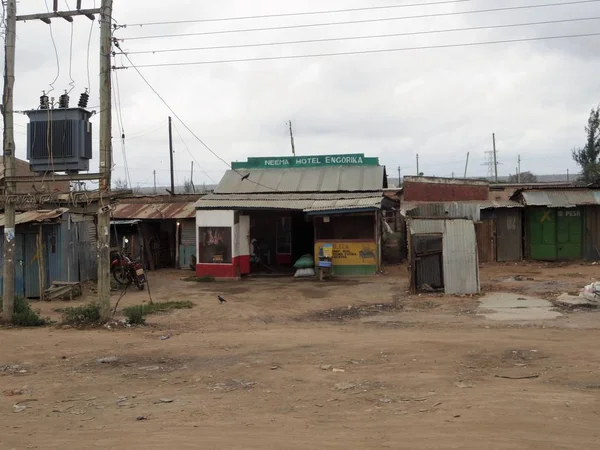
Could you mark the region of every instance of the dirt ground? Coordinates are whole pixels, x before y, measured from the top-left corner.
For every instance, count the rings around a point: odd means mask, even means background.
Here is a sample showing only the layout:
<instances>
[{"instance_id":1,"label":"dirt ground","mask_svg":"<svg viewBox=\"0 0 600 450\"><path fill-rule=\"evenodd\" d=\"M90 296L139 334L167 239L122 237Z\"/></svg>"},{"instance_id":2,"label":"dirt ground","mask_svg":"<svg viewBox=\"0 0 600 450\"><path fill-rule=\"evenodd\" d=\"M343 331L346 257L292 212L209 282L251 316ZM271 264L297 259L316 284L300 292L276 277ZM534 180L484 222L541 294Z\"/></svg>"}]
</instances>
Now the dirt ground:
<instances>
[{"instance_id":1,"label":"dirt ground","mask_svg":"<svg viewBox=\"0 0 600 450\"><path fill-rule=\"evenodd\" d=\"M406 267L392 267L383 276L320 283L282 278L206 283L182 282L189 272L163 271L149 274L154 301L191 300L196 307L148 317L148 325L141 327L82 330L52 326L39 329L0 329L0 449L266 449L568 449L600 449L600 313L589 309L564 311L561 318L534 323L489 321L477 313L478 297L452 297L436 294L408 295ZM600 266L587 264L553 265L522 263L481 266L482 289L486 292L507 292L553 299L561 292L575 292L600 274ZM34 305L56 320L68 302L56 301ZM148 301L148 292L128 292L118 308ZM228 300L224 305L216 301L219 294ZM111 362L100 363L96 360L109 357Z\"/></svg>"}]
</instances>

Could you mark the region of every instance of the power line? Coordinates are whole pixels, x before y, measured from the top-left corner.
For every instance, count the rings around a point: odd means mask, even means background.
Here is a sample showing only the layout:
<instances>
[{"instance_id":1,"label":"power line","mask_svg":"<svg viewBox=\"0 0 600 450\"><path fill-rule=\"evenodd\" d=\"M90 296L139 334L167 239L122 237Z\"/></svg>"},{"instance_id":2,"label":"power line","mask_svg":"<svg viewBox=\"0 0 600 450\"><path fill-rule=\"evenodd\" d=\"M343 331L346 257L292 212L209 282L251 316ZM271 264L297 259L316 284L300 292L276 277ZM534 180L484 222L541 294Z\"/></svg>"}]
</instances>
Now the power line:
<instances>
[{"instance_id":1,"label":"power line","mask_svg":"<svg viewBox=\"0 0 600 450\"><path fill-rule=\"evenodd\" d=\"M90 68L90 52L91 40L93 31L94 21L91 21L91 23L88 38L86 59L87 63L87 79L88 83L87 85L88 91L92 92L91 91L91 87ZM94 0L94 8L96 8L96 0Z\"/></svg>"},{"instance_id":2,"label":"power line","mask_svg":"<svg viewBox=\"0 0 600 450\"><path fill-rule=\"evenodd\" d=\"M525 42L586 37L599 36L600 32L593 33L539 37L477 42L454 44L444 44L427 46L377 49L341 52L280 56L218 60L195 61L189 62L163 63L138 65L137 68L184 66L214 64L277 60L299 59L324 57L383 53L409 51L468 47L497 44ZM121 66L114 69L127 69L134 66Z\"/></svg>"},{"instance_id":3,"label":"power line","mask_svg":"<svg viewBox=\"0 0 600 450\"><path fill-rule=\"evenodd\" d=\"M441 13L422 14L410 16L390 17L333 22L303 24L256 28L225 30L175 34L156 35L132 37L125 37L120 40L135 40L193 36L250 32L290 29L340 25L389 21L438 17L442 17L493 12L533 9L591 3L596 3L600 0L576 0L578 1L550 3L537 5L529 5L464 11L457 11Z\"/></svg>"},{"instance_id":4,"label":"power line","mask_svg":"<svg viewBox=\"0 0 600 450\"><path fill-rule=\"evenodd\" d=\"M125 142L125 135L123 121L123 117L121 105L120 88L118 76L118 72L114 71L115 81L115 86L117 88L113 91L114 97L115 107L116 105L117 120L120 130L120 137L123 160L125 172L129 186L131 188L131 180L128 165L126 149Z\"/></svg>"},{"instance_id":5,"label":"power line","mask_svg":"<svg viewBox=\"0 0 600 450\"><path fill-rule=\"evenodd\" d=\"M460 28L397 33L361 36L339 37L316 39L276 42L245 44L184 48L135 51L125 52L130 55L135 54L149 54L175 52L195 51L225 49L258 47L265 46L273 46L293 44L300 44L352 40L383 38L405 36L432 34L451 32L457 32L481 30L506 28L530 26L545 25L572 22L599 20L600 16L566 19L544 21L513 24L506 24Z\"/></svg>"},{"instance_id":6,"label":"power line","mask_svg":"<svg viewBox=\"0 0 600 450\"><path fill-rule=\"evenodd\" d=\"M55 54L57 67L57 73L55 78L49 85L51 89L49 90L47 94L49 94L53 91L55 90L54 85L58 79L60 75L60 60L58 51L54 37L53 33L52 24L49 24L49 31L51 39ZM48 11L50 13L50 9L48 5L47 0L45 0L45 4Z\"/></svg>"},{"instance_id":7,"label":"power line","mask_svg":"<svg viewBox=\"0 0 600 450\"><path fill-rule=\"evenodd\" d=\"M400 8L429 6L436 5L453 4L469 2L474 0L447 0L445 1L438 1L421 3L375 6L368 7L352 8L332 10L317 11L260 15L235 17L201 19L197 19L178 21L148 22L146 23L126 24L122 27L166 25L180 24L201 23L257 19L276 18L328 14L353 12L373 10L380 10Z\"/></svg>"},{"instance_id":8,"label":"power line","mask_svg":"<svg viewBox=\"0 0 600 450\"><path fill-rule=\"evenodd\" d=\"M204 170L202 167L195 158L190 150L178 128L175 123L173 125L183 145L194 161L199 167L200 171L206 175L209 179L211 182L216 183Z\"/></svg>"},{"instance_id":9,"label":"power line","mask_svg":"<svg viewBox=\"0 0 600 450\"><path fill-rule=\"evenodd\" d=\"M192 135L214 156L221 161L228 167L244 179L256 185L275 191L276 189L262 184L249 179L248 175L243 176L225 160L214 151L199 137L194 133L191 129L171 107L149 82L144 76L138 68L131 60L127 54L123 53L123 55L146 84L167 108Z\"/></svg>"}]
</instances>

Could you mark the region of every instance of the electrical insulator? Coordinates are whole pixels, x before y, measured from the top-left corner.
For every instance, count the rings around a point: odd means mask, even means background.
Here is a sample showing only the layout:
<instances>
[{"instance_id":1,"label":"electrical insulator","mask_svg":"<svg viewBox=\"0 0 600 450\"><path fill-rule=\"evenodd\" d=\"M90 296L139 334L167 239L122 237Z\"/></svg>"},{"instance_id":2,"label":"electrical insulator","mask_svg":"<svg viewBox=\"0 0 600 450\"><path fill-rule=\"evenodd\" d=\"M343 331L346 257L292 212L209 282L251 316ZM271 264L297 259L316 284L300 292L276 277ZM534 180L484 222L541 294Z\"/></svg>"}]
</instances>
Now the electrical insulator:
<instances>
[{"instance_id":1,"label":"electrical insulator","mask_svg":"<svg viewBox=\"0 0 600 450\"><path fill-rule=\"evenodd\" d=\"M89 99L89 95L86 88L85 93L81 93L78 105L79 108L86 108L88 104Z\"/></svg>"},{"instance_id":2,"label":"electrical insulator","mask_svg":"<svg viewBox=\"0 0 600 450\"><path fill-rule=\"evenodd\" d=\"M67 92L65 90L65 93L60 96L59 99L59 108L64 109L68 108L69 106L69 96Z\"/></svg>"},{"instance_id":3,"label":"electrical insulator","mask_svg":"<svg viewBox=\"0 0 600 450\"><path fill-rule=\"evenodd\" d=\"M40 109L49 109L49 99L45 92L44 90L42 96L40 96Z\"/></svg>"}]
</instances>

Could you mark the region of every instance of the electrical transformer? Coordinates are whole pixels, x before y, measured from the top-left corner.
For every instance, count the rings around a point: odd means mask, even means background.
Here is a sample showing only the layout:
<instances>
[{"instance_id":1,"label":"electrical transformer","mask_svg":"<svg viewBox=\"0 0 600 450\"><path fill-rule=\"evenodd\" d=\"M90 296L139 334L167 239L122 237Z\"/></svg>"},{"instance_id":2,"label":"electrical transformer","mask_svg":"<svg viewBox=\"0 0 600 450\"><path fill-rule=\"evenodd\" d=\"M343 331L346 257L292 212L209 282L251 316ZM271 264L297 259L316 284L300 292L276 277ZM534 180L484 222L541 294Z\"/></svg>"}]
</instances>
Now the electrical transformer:
<instances>
[{"instance_id":1,"label":"electrical transformer","mask_svg":"<svg viewBox=\"0 0 600 450\"><path fill-rule=\"evenodd\" d=\"M48 98L45 94L40 97L40 105L37 110L25 111L30 121L27 127L27 157L32 172L60 172L75 173L89 170L89 161L92 157L92 127L89 120L92 115L86 108L89 96L86 91L81 96L78 108L68 108L69 97L66 93L60 96L57 108L50 104Z\"/></svg>"}]
</instances>

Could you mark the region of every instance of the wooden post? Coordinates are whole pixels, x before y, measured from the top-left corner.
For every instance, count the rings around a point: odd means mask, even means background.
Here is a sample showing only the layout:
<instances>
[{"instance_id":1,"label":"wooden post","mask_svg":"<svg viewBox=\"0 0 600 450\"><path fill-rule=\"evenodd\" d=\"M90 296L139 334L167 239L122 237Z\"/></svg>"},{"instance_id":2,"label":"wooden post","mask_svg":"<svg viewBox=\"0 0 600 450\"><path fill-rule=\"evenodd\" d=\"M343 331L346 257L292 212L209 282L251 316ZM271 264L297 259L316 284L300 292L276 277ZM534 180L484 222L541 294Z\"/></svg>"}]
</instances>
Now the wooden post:
<instances>
[{"instance_id":1,"label":"wooden post","mask_svg":"<svg viewBox=\"0 0 600 450\"><path fill-rule=\"evenodd\" d=\"M40 291L40 300L43 301L45 300L45 287L46 283L45 276L46 271L45 264L44 252L43 237L43 225L40 224L38 230L36 247L38 258L39 279Z\"/></svg>"},{"instance_id":2,"label":"wooden post","mask_svg":"<svg viewBox=\"0 0 600 450\"><path fill-rule=\"evenodd\" d=\"M175 195L174 172L173 154L172 131L172 119L169 115L168 120L168 129L169 145L170 167L170 180L171 192L170 190L171 195Z\"/></svg>"},{"instance_id":3,"label":"wooden post","mask_svg":"<svg viewBox=\"0 0 600 450\"><path fill-rule=\"evenodd\" d=\"M175 246L175 268L180 269L179 257L180 257L179 247L180 237L180 229L181 225L179 221L180 220L177 220L176 225Z\"/></svg>"}]
</instances>

